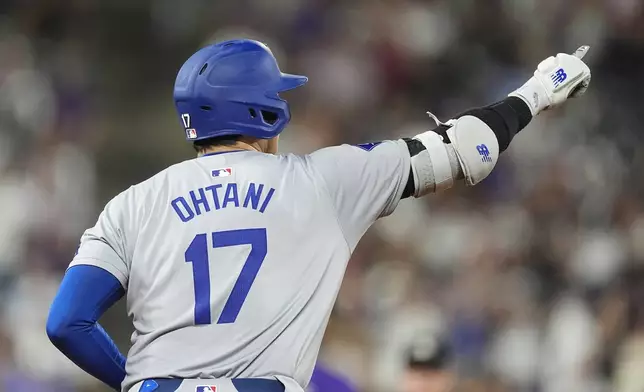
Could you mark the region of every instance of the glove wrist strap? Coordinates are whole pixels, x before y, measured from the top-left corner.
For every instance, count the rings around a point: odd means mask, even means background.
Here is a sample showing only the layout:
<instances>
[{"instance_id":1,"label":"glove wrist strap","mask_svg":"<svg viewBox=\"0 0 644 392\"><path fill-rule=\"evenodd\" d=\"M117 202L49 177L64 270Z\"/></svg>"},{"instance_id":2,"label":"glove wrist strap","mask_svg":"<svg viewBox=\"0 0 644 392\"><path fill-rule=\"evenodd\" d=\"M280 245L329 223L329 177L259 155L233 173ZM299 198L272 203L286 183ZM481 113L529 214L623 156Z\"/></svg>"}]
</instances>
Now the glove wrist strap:
<instances>
[{"instance_id":1,"label":"glove wrist strap","mask_svg":"<svg viewBox=\"0 0 644 392\"><path fill-rule=\"evenodd\" d=\"M535 116L545 109L550 105L550 101L542 84L536 77L532 77L522 86L508 95L520 98L527 104L530 109L532 116Z\"/></svg>"}]
</instances>

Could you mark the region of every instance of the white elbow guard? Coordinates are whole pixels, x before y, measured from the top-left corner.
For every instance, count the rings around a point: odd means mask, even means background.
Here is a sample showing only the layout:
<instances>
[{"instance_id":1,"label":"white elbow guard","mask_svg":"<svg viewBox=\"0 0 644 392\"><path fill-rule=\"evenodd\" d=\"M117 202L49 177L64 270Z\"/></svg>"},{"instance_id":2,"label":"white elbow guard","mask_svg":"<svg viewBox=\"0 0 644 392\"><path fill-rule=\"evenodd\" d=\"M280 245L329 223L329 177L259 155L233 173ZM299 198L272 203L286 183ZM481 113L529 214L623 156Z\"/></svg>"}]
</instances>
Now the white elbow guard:
<instances>
[{"instance_id":1,"label":"white elbow guard","mask_svg":"<svg viewBox=\"0 0 644 392\"><path fill-rule=\"evenodd\" d=\"M425 149L412 156L411 163L415 186L414 197L420 197L431 192L436 192L450 188L461 171L465 179L467 185L475 185L487 177L493 169L498 159L499 153L499 145L495 134L487 124L475 116L466 115L445 124L437 121L438 125L447 125L446 135L450 139L451 145L445 143L442 136L434 131L425 132L413 137L422 143Z\"/></svg>"},{"instance_id":2,"label":"white elbow guard","mask_svg":"<svg viewBox=\"0 0 644 392\"><path fill-rule=\"evenodd\" d=\"M422 143L425 148L410 158L415 187L414 196L420 197L432 192L436 192L450 188L453 184L454 178L452 166L447 149L442 136L433 131L429 131L416 135L414 138Z\"/></svg>"},{"instance_id":3,"label":"white elbow guard","mask_svg":"<svg viewBox=\"0 0 644 392\"><path fill-rule=\"evenodd\" d=\"M499 145L495 134L491 128L484 122L475 116L470 115L466 115L450 122L451 127L446 132L456 153L463 172L467 185L474 185L480 182L488 176L494 168L499 156Z\"/></svg>"}]
</instances>

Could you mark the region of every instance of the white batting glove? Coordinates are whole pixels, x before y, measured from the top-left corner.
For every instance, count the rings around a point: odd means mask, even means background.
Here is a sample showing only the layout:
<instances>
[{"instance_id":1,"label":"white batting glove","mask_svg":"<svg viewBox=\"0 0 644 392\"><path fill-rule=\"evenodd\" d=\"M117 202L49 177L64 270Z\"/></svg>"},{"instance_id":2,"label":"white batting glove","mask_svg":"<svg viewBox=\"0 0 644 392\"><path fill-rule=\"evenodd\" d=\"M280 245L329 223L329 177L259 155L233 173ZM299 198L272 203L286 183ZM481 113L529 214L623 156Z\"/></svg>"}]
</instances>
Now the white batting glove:
<instances>
[{"instance_id":1,"label":"white batting glove","mask_svg":"<svg viewBox=\"0 0 644 392\"><path fill-rule=\"evenodd\" d=\"M550 57L540 63L533 76L521 87L508 95L518 97L525 101L530 108L533 116L544 110L560 105L569 98L581 96L587 89L591 79L591 71L582 59L589 50L589 46L582 46L573 54L560 53L555 57Z\"/></svg>"}]
</instances>

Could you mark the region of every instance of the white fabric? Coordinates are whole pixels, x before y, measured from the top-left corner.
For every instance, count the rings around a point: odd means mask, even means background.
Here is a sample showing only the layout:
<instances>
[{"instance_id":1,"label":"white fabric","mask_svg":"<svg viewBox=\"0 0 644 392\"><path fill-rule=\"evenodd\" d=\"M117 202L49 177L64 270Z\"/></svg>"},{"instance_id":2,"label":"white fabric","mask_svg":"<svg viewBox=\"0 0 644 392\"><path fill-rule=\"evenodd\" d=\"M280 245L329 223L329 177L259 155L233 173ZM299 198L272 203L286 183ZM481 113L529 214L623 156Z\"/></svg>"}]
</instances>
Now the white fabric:
<instances>
[{"instance_id":1,"label":"white fabric","mask_svg":"<svg viewBox=\"0 0 644 392\"><path fill-rule=\"evenodd\" d=\"M521 98L530 108L533 116L544 110L560 105L569 98L581 96L587 89L591 79L591 72L588 66L581 60L588 51L589 46L582 46L573 54L560 53L556 57L552 56L546 59L539 64L533 76L523 86L508 95Z\"/></svg>"},{"instance_id":2,"label":"white fabric","mask_svg":"<svg viewBox=\"0 0 644 392\"><path fill-rule=\"evenodd\" d=\"M411 158L412 169L414 177L415 188L414 197L420 197L432 192L437 192L451 187L454 182L451 165L446 146L440 135L432 131L428 131L415 136L414 138L422 143L427 148Z\"/></svg>"},{"instance_id":3,"label":"white fabric","mask_svg":"<svg viewBox=\"0 0 644 392\"><path fill-rule=\"evenodd\" d=\"M454 121L452 126L447 130L447 134L456 153L465 177L466 184L471 186L480 182L488 176L494 168L499 156L499 146L495 133L488 125L478 118L470 115L466 115Z\"/></svg>"}]
</instances>

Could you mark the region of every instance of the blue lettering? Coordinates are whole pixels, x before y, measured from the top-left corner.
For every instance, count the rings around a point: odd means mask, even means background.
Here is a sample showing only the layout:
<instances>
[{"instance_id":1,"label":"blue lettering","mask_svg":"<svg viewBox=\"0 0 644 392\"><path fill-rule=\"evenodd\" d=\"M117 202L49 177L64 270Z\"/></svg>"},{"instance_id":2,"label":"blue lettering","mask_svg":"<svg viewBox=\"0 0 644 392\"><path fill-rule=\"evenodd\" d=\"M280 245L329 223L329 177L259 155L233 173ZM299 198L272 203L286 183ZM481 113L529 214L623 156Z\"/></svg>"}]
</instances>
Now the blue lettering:
<instances>
[{"instance_id":1,"label":"blue lettering","mask_svg":"<svg viewBox=\"0 0 644 392\"><path fill-rule=\"evenodd\" d=\"M211 209L217 210L228 207L229 204L239 208L241 203L238 184L232 182L226 184L215 184L205 187L195 189L189 192L189 197L178 197L171 201L171 206L179 217L182 222L187 222L198 216L211 211ZM265 193L266 185L253 182L249 182L248 188L246 194L242 194L243 202L243 208L250 208L261 213L265 212L275 192L275 188L271 188ZM210 192L212 196L212 201L208 198L206 190ZM223 189L224 185L226 189L223 195L218 192Z\"/></svg>"},{"instance_id":2,"label":"blue lettering","mask_svg":"<svg viewBox=\"0 0 644 392\"><path fill-rule=\"evenodd\" d=\"M236 183L228 183L222 208L226 208L226 207L229 202L233 202L235 205L235 207L239 207L239 202L238 198L237 185Z\"/></svg>"},{"instance_id":3,"label":"blue lettering","mask_svg":"<svg viewBox=\"0 0 644 392\"><path fill-rule=\"evenodd\" d=\"M248 207L249 201L252 205L251 209L257 210L263 189L264 185L260 183L257 189L255 183L251 182L243 205L244 209Z\"/></svg>"},{"instance_id":4,"label":"blue lettering","mask_svg":"<svg viewBox=\"0 0 644 392\"><path fill-rule=\"evenodd\" d=\"M264 213L265 209L267 208L268 204L272 197L275 191L275 189L273 188L271 188L268 193L259 211L260 213Z\"/></svg>"},{"instance_id":5,"label":"blue lettering","mask_svg":"<svg viewBox=\"0 0 644 392\"><path fill-rule=\"evenodd\" d=\"M199 188L198 190L199 194L199 198L197 198L194 191L190 191L190 195L194 208L195 211L197 215L201 215L201 210L200 205L203 205L205 212L209 212L210 211L210 207L206 199L206 196L203 188Z\"/></svg>"},{"instance_id":6,"label":"blue lettering","mask_svg":"<svg viewBox=\"0 0 644 392\"><path fill-rule=\"evenodd\" d=\"M186 201L183 197L179 197L170 202L173 208L179 217L183 222L187 222L194 218L195 215ZM179 205L179 203L183 208L182 210Z\"/></svg>"},{"instance_id":7,"label":"blue lettering","mask_svg":"<svg viewBox=\"0 0 644 392\"><path fill-rule=\"evenodd\" d=\"M210 186L204 188L212 193L212 195L215 209L217 210L220 209L220 204L219 202L217 190L222 187L222 184L218 184Z\"/></svg>"}]
</instances>

